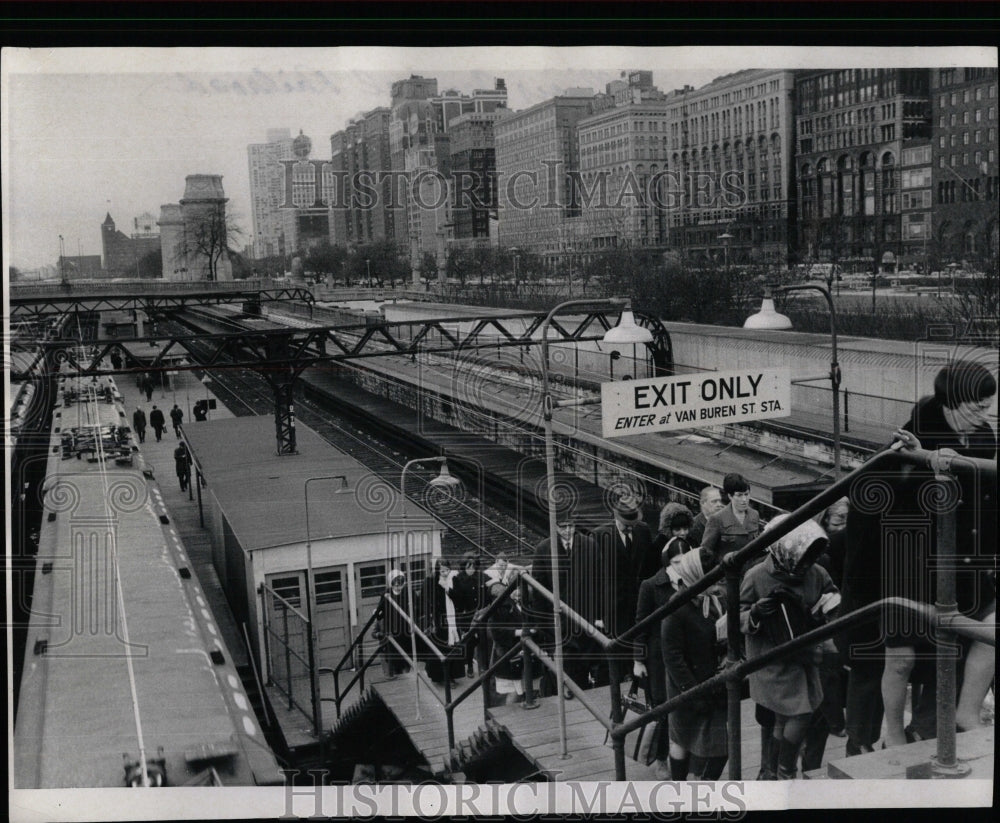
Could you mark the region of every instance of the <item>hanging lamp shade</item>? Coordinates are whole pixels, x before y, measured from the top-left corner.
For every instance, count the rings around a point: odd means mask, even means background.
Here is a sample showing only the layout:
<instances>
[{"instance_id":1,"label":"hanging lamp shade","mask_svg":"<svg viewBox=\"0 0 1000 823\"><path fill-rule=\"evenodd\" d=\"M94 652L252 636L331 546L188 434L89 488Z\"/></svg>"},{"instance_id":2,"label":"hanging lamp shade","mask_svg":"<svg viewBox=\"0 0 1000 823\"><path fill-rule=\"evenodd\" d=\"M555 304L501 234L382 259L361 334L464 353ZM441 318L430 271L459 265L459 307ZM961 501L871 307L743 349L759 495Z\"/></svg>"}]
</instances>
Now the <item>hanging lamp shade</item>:
<instances>
[{"instance_id":1,"label":"hanging lamp shade","mask_svg":"<svg viewBox=\"0 0 1000 823\"><path fill-rule=\"evenodd\" d=\"M441 468L438 476L429 481L429 485L436 488L454 488L461 485L461 481L450 474L448 467L446 462L442 462Z\"/></svg>"},{"instance_id":2,"label":"hanging lamp shade","mask_svg":"<svg viewBox=\"0 0 1000 823\"><path fill-rule=\"evenodd\" d=\"M606 332L602 341L608 343L629 344L649 343L653 341L653 334L647 329L637 325L631 308L627 306L622 313L619 323L614 327Z\"/></svg>"},{"instance_id":3,"label":"hanging lamp shade","mask_svg":"<svg viewBox=\"0 0 1000 823\"><path fill-rule=\"evenodd\" d=\"M788 317L776 311L773 299L769 297L765 297L762 302L761 308L759 312L747 318L743 326L747 329L783 330L792 329L792 322Z\"/></svg>"}]
</instances>

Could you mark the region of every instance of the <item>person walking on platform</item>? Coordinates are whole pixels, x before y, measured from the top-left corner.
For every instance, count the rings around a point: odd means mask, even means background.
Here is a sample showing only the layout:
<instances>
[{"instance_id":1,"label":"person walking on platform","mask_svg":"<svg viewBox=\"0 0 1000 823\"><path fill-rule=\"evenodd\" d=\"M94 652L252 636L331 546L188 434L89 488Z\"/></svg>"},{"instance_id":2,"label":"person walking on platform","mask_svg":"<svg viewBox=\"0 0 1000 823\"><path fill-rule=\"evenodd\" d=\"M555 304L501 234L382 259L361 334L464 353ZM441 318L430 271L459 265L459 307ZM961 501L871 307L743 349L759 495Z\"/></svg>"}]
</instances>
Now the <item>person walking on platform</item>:
<instances>
[{"instance_id":1,"label":"person walking on platform","mask_svg":"<svg viewBox=\"0 0 1000 823\"><path fill-rule=\"evenodd\" d=\"M175 403L169 413L175 434L179 439L181 435L180 427L183 421L183 411Z\"/></svg>"},{"instance_id":2,"label":"person walking on platform","mask_svg":"<svg viewBox=\"0 0 1000 823\"><path fill-rule=\"evenodd\" d=\"M190 481L191 459L185 442L181 442L174 451L175 467L176 472L179 482L181 491L187 490L187 486Z\"/></svg>"},{"instance_id":3,"label":"person walking on platform","mask_svg":"<svg viewBox=\"0 0 1000 823\"><path fill-rule=\"evenodd\" d=\"M148 373L144 375L141 385L141 390L146 394L147 402L151 402L154 387L153 382L149 374Z\"/></svg>"},{"instance_id":4,"label":"person walking on platform","mask_svg":"<svg viewBox=\"0 0 1000 823\"><path fill-rule=\"evenodd\" d=\"M165 418L162 411L154 404L149 416L149 422L154 431L157 443L161 441L163 433L166 427Z\"/></svg>"},{"instance_id":5,"label":"person walking on platform","mask_svg":"<svg viewBox=\"0 0 1000 823\"><path fill-rule=\"evenodd\" d=\"M137 406L132 416L133 424L133 428L136 434L139 443L144 443L147 423L146 413L141 408Z\"/></svg>"}]
</instances>

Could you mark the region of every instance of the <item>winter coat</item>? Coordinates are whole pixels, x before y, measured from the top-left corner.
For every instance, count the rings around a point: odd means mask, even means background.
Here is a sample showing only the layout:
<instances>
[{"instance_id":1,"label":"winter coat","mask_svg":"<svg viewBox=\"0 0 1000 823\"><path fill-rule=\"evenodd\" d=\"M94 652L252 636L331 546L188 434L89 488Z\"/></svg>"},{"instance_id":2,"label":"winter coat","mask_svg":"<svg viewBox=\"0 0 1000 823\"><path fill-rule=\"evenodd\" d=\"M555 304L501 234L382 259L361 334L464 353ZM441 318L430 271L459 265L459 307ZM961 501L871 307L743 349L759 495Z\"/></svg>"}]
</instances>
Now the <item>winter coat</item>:
<instances>
[{"instance_id":1,"label":"winter coat","mask_svg":"<svg viewBox=\"0 0 1000 823\"><path fill-rule=\"evenodd\" d=\"M156 408L150 412L149 419L150 424L154 429L162 429L166 428L165 419L163 412L160 409Z\"/></svg>"},{"instance_id":2,"label":"winter coat","mask_svg":"<svg viewBox=\"0 0 1000 823\"><path fill-rule=\"evenodd\" d=\"M708 518L700 545L713 551L719 561L726 555L742 548L760 534L761 528L759 515L752 507L748 509L742 524L733 512L732 503Z\"/></svg>"},{"instance_id":3,"label":"winter coat","mask_svg":"<svg viewBox=\"0 0 1000 823\"><path fill-rule=\"evenodd\" d=\"M614 522L594 530L570 563L570 588L574 601L569 604L593 623L598 619L604 620L604 634L616 636L633 626L641 571L650 568L652 538L648 526L641 522L632 527L632 549L627 548ZM660 565L658 553L653 571L645 576L651 576Z\"/></svg>"},{"instance_id":4,"label":"winter coat","mask_svg":"<svg viewBox=\"0 0 1000 823\"><path fill-rule=\"evenodd\" d=\"M672 698L713 677L718 671L722 649L716 638L715 622L720 615L704 616L702 602L688 602L663 620L661 638L667 683L667 696ZM703 757L717 757L727 754L727 705L725 687L705 698L678 708L669 715L669 734L671 740L696 755Z\"/></svg>"},{"instance_id":5,"label":"winter coat","mask_svg":"<svg viewBox=\"0 0 1000 823\"><path fill-rule=\"evenodd\" d=\"M806 610L811 610L823 594L837 591L827 571L818 565L811 566L799 581L792 582L776 571L772 560L770 556L747 571L740 586L740 616L741 630L746 636L747 658L752 659L776 647L764 623L765 617L757 627L750 620L751 607L759 600L770 595L777 589L783 587L798 594ZM755 702L779 714L788 716L813 713L822 701L822 690L818 665L800 653L773 662L749 675L750 695Z\"/></svg>"},{"instance_id":6,"label":"winter coat","mask_svg":"<svg viewBox=\"0 0 1000 823\"><path fill-rule=\"evenodd\" d=\"M635 659L644 662L647 670L649 698L653 704L659 704L666 700L666 682L665 667L661 637L662 620L653 624L635 636ZM639 589L635 621L639 622L658 608L666 604L677 591L662 567L653 576L641 582Z\"/></svg>"},{"instance_id":7,"label":"winter coat","mask_svg":"<svg viewBox=\"0 0 1000 823\"><path fill-rule=\"evenodd\" d=\"M147 424L147 420L145 412L138 408L133 414L132 421L133 419L133 427L136 432L145 431Z\"/></svg>"}]
</instances>

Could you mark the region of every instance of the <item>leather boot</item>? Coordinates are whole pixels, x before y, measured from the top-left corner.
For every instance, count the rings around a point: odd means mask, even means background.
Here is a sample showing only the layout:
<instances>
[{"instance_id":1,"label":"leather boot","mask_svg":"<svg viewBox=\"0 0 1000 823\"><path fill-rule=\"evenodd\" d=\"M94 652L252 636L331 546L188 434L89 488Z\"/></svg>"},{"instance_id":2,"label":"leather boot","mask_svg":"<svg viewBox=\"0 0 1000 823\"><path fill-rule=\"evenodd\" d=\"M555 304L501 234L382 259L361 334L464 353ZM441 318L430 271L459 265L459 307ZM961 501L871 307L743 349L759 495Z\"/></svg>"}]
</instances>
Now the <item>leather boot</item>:
<instances>
[{"instance_id":1,"label":"leather boot","mask_svg":"<svg viewBox=\"0 0 1000 823\"><path fill-rule=\"evenodd\" d=\"M761 730L761 760L759 773L756 778L759 781L772 781L777 779L776 775L778 751L778 742L773 736L773 729L766 728Z\"/></svg>"},{"instance_id":2,"label":"leather boot","mask_svg":"<svg viewBox=\"0 0 1000 823\"><path fill-rule=\"evenodd\" d=\"M800 743L795 743L785 740L781 740L778 747L777 770L777 780L787 780L796 779L797 775L798 758L801 745Z\"/></svg>"}]
</instances>

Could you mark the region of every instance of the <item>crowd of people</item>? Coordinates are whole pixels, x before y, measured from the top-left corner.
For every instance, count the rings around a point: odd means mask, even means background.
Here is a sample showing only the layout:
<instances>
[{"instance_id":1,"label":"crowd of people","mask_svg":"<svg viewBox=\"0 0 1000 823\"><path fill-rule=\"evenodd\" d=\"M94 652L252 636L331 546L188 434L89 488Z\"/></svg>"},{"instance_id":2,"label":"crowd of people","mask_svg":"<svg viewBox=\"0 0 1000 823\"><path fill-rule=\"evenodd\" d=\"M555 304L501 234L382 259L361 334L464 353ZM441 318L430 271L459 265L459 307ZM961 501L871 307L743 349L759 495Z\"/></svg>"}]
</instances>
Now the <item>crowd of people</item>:
<instances>
[{"instance_id":1,"label":"crowd of people","mask_svg":"<svg viewBox=\"0 0 1000 823\"><path fill-rule=\"evenodd\" d=\"M740 568L740 638L726 638L725 587L718 583L659 621L639 629L625 646L632 679L643 685L649 706L658 705L717 675L725 664L729 642L739 643L739 656L751 659L846 612L888 596L934 603L934 572L929 562L937 535L933 517L912 518L928 495L921 488L933 475L903 466L890 478L893 494L881 512L844 498L769 545L765 553ZM760 780L790 779L820 767L830 734L844 738L848 756L931 737L936 734L933 633L887 609L878 621L856 626L823 643L775 660L749 675L747 686L761 734ZM759 535L779 525L787 514L765 523L750 504L751 484L740 474L728 474L719 489L710 485L701 491L697 515L676 501L662 507L655 536L644 521L641 500L626 493L615 500L608 522L586 533L570 512L558 512L555 552L547 539L537 545L529 567L534 580L550 591L557 574L561 598L574 612L609 638L625 633ZM521 655L508 656L527 627L541 647L551 652L555 640L552 602L535 591L524 604L517 589L478 631L468 631L474 617L524 571L502 555L483 571L474 552L454 561L437 559L433 572L419 585L414 611L418 626L443 654L464 645L444 668L435 655L422 654L429 675L436 681L474 676L477 645L488 665L499 662L493 687L498 701L523 699ZM997 384L986 368L960 362L940 371L931 396L917 403L909 421L895 434L896 448L952 449L956 454L996 460L996 437L986 418ZM724 686L676 708L659 724L650 757L661 779L717 779L727 760L726 691ZM981 560L957 574L959 612L987 623L995 622L995 569L987 568L996 556L996 478L963 476L956 513L958 556ZM956 715L958 731L979 725L980 709L994 678L993 647L961 640L963 674ZM581 690L609 683L608 655L593 637L564 616L561 622L565 675ZM923 557L886 559L899 540L885 540L890 528L921 529L929 536ZM544 697L560 687L547 668L534 663L535 689ZM409 629L399 621L383 630L404 640ZM402 572L392 572L390 594L400 598ZM909 692L912 723L904 725L904 709ZM573 699L573 690L564 685L564 697Z\"/></svg>"}]
</instances>

